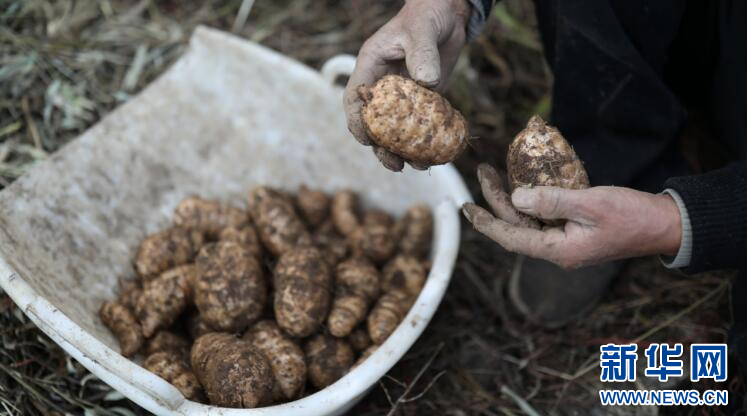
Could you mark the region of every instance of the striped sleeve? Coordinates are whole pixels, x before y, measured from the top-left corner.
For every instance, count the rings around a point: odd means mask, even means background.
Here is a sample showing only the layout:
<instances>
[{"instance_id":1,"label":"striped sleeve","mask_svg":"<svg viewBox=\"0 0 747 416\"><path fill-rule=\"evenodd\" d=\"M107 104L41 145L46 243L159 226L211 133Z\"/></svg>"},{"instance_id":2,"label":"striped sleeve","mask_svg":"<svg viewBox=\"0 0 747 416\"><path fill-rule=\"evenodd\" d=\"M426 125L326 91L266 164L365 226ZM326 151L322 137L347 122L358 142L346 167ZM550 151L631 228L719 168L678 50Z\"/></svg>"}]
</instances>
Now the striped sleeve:
<instances>
[{"instance_id":1,"label":"striped sleeve","mask_svg":"<svg viewBox=\"0 0 747 416\"><path fill-rule=\"evenodd\" d=\"M467 32L468 40L473 40L479 35L491 11L497 0L468 0L472 7L472 12L468 23Z\"/></svg>"}]
</instances>

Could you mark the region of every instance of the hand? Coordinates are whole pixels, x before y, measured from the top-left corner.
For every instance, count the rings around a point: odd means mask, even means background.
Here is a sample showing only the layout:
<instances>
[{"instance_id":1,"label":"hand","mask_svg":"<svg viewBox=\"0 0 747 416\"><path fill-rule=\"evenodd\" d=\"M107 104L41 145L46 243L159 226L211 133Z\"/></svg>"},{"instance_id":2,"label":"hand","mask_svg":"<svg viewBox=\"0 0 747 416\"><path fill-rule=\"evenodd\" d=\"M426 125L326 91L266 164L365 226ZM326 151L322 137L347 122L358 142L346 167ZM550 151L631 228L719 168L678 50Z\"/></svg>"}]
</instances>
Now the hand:
<instances>
[{"instance_id":1,"label":"hand","mask_svg":"<svg viewBox=\"0 0 747 416\"><path fill-rule=\"evenodd\" d=\"M657 195L619 187L594 187L582 190L572 190L554 187L518 188L510 196L502 189L500 177L494 169L487 165L481 165L478 169L478 176L484 196L496 216L474 204L465 204L462 211L476 229L495 241L507 250L550 261L568 269L591 265L613 260L656 254L675 255L679 249L681 237L681 228L679 211L673 199L667 195ZM563 225L555 227L541 227L539 221L530 217L536 217L548 220L566 220Z\"/></svg>"},{"instance_id":2,"label":"hand","mask_svg":"<svg viewBox=\"0 0 747 416\"><path fill-rule=\"evenodd\" d=\"M373 144L365 131L360 116L362 102L357 92L357 88L362 85L370 86L383 76L389 74L408 75L420 84L429 88L442 89L466 41L466 25L472 8L466 0L411 0L406 2L398 14L366 41L360 50L355 68L347 84L344 96L344 107L350 131L360 143L369 146ZM382 148L374 146L374 152L385 167L393 171L401 171L405 163L400 157ZM412 166L417 169L424 169L428 166Z\"/></svg>"}]
</instances>

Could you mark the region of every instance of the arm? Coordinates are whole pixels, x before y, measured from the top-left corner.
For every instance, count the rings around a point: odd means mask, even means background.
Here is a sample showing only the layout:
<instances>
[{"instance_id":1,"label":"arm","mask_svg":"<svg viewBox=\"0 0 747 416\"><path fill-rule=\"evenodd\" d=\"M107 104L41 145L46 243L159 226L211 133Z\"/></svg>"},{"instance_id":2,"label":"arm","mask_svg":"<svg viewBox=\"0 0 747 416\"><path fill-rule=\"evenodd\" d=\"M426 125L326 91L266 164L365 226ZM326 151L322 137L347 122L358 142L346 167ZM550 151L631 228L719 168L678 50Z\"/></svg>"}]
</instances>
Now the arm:
<instances>
[{"instance_id":1,"label":"arm","mask_svg":"<svg viewBox=\"0 0 747 416\"><path fill-rule=\"evenodd\" d=\"M477 230L494 240L508 250L551 261L566 268L574 268L612 260L656 254L677 257L675 267L685 267L687 273L744 266L747 249L747 161L702 175L673 178L666 182L667 192L654 194L618 187L594 187L583 190L571 190L552 187L519 188L510 196L503 190L497 173L487 165L479 166L478 175L483 193L496 216L472 203L463 207L465 215ZM546 219L567 219L562 227L543 227L531 216Z\"/></svg>"}]
</instances>

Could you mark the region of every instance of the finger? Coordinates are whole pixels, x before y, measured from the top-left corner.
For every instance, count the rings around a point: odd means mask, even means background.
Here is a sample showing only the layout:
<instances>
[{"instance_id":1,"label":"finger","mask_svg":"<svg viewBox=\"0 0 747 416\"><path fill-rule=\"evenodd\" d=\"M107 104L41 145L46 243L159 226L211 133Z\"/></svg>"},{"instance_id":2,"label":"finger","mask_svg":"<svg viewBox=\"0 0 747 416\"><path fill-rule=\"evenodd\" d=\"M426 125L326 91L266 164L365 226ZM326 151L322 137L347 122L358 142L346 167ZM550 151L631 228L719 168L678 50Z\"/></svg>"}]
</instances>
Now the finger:
<instances>
[{"instance_id":1,"label":"finger","mask_svg":"<svg viewBox=\"0 0 747 416\"><path fill-rule=\"evenodd\" d=\"M499 174L494 168L487 164L480 164L477 170L477 174L482 193L495 215L510 224L528 228L537 229L541 228L539 223L531 217L521 212L517 211L511 202L510 196L503 188L501 178Z\"/></svg>"},{"instance_id":2,"label":"finger","mask_svg":"<svg viewBox=\"0 0 747 416\"><path fill-rule=\"evenodd\" d=\"M511 199L514 206L520 211L526 214L547 220L560 219L576 220L581 214L581 204L583 200L582 190L573 190L547 186L542 186L533 188L519 187L513 193Z\"/></svg>"},{"instance_id":3,"label":"finger","mask_svg":"<svg viewBox=\"0 0 747 416\"><path fill-rule=\"evenodd\" d=\"M404 161L398 156L390 152L383 148L378 146L374 146L373 149L374 153L379 160L383 166L392 171L396 172L400 172L404 167Z\"/></svg>"},{"instance_id":4,"label":"finger","mask_svg":"<svg viewBox=\"0 0 747 416\"><path fill-rule=\"evenodd\" d=\"M363 102L358 90L362 86L369 86L385 75L394 71L396 66L388 61L395 59L401 59L404 55L402 48L398 46L397 36L377 32L361 49L356 61L355 68L348 81L343 97L343 103L349 131L361 144L368 145L372 143L366 132L361 116L361 109ZM386 37L390 40L380 40Z\"/></svg>"},{"instance_id":5,"label":"finger","mask_svg":"<svg viewBox=\"0 0 747 416\"><path fill-rule=\"evenodd\" d=\"M434 89L437 91L441 92L445 90L449 76L456 65L462 50L466 42L466 35L465 30L456 28L452 33L448 40L440 47L441 69L440 83Z\"/></svg>"},{"instance_id":6,"label":"finger","mask_svg":"<svg viewBox=\"0 0 747 416\"><path fill-rule=\"evenodd\" d=\"M562 245L557 234L532 229L517 227L494 217L486 210L474 204L465 204L462 208L463 213L473 225L477 231L485 235L509 251L523 254L533 257L546 259L551 261L559 256Z\"/></svg>"},{"instance_id":7,"label":"finger","mask_svg":"<svg viewBox=\"0 0 747 416\"><path fill-rule=\"evenodd\" d=\"M424 86L431 88L438 86L441 80L441 67L440 56L437 42L438 37L431 23L428 21L423 24L418 24L410 29L410 36L405 48L405 59L408 72L415 81Z\"/></svg>"},{"instance_id":8,"label":"finger","mask_svg":"<svg viewBox=\"0 0 747 416\"><path fill-rule=\"evenodd\" d=\"M426 163L421 163L414 161L408 161L408 163L413 169L423 171L428 170L431 166Z\"/></svg>"}]
</instances>

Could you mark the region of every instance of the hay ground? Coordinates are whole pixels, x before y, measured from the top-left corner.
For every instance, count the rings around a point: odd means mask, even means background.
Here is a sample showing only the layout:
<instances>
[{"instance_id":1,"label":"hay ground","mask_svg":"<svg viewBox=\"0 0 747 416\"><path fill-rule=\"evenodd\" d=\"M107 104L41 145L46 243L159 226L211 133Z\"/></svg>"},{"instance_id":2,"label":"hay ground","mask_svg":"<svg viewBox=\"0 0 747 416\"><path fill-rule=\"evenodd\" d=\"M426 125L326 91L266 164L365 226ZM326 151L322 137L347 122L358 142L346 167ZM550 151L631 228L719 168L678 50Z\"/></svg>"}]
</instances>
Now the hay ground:
<instances>
[{"instance_id":1,"label":"hay ground","mask_svg":"<svg viewBox=\"0 0 747 416\"><path fill-rule=\"evenodd\" d=\"M610 342L724 342L731 317L727 300L731 277L716 273L687 277L663 269L654 258L632 261L601 304L585 318L561 330L547 331L525 323L506 300L505 286L516 259L465 226L460 256L450 289L431 325L407 355L351 413L361 415L399 414L498 415L539 414L734 414L744 407L744 386L732 366L728 382L715 386L699 382L697 388L729 389L732 393L729 409L683 408L599 408L597 392L599 388L598 345ZM310 0L258 1L247 18L241 9L252 2L247 0L189 2L144 0L138 1L0 0L0 190L100 119L105 114L135 94L178 57L195 25L204 24L234 32L294 57L316 68L335 53L355 53L362 43L401 6L397 1L363 0L334 1ZM475 196L479 194L473 171L480 161L502 165L507 144L531 113L548 113L551 78L544 63L529 0L505 0L492 16L483 36L470 45L457 66L447 95L468 116L475 138L457 165ZM74 362L29 322L6 295L0 293L0 414L47 415L130 415L147 414ZM691 388L686 381L666 388Z\"/></svg>"}]
</instances>

